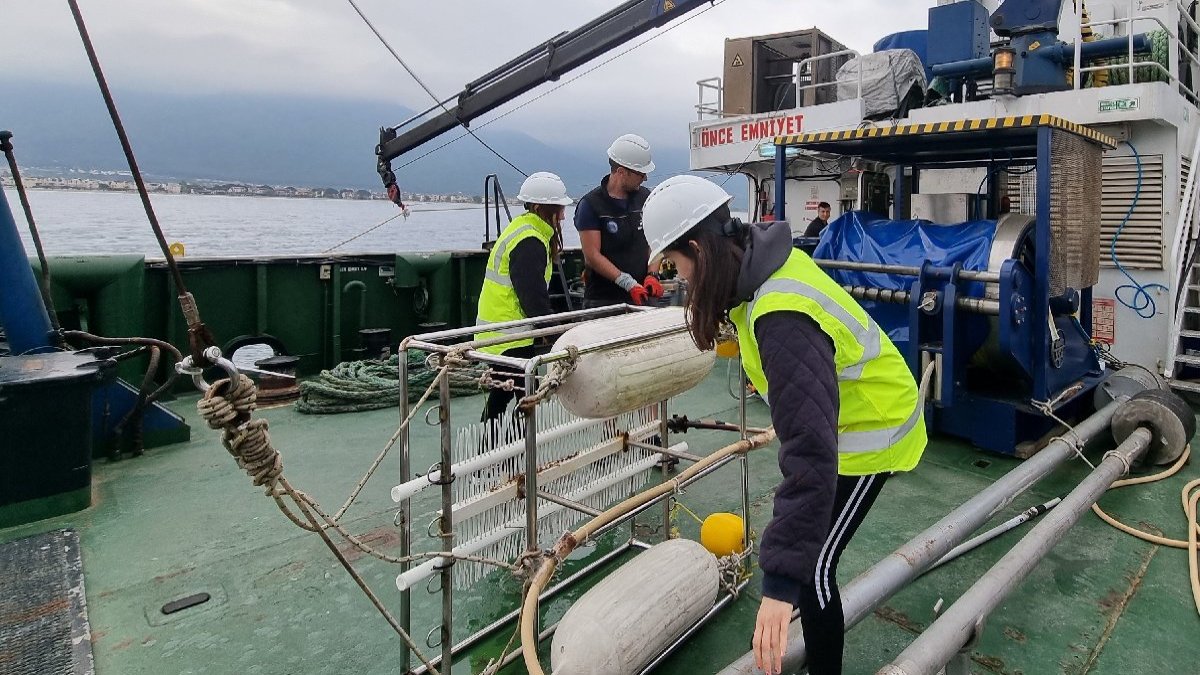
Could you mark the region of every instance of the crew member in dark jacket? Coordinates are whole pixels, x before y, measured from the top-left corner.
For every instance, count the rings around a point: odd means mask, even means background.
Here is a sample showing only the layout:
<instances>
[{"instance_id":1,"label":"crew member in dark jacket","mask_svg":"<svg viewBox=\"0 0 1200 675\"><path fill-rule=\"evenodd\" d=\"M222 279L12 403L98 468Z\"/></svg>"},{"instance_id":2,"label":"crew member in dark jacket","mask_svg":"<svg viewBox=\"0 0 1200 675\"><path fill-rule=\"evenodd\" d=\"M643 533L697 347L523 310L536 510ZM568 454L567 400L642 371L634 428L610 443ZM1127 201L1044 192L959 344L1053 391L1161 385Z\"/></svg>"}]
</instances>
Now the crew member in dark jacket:
<instances>
[{"instance_id":1,"label":"crew member in dark jacket","mask_svg":"<svg viewBox=\"0 0 1200 675\"><path fill-rule=\"evenodd\" d=\"M663 289L653 269L647 263L648 246L641 226L641 210L649 191L641 185L654 168L648 143L640 136L628 134L617 138L608 150L610 172L597 187L582 198L576 209L574 221L579 233L586 266L584 307L591 308L631 302L638 305L645 304L650 297L661 297Z\"/></svg>"},{"instance_id":2,"label":"crew member in dark jacket","mask_svg":"<svg viewBox=\"0 0 1200 675\"><path fill-rule=\"evenodd\" d=\"M802 236L816 238L820 237L826 227L831 214L831 207L829 203L825 202L820 202L818 206L818 216L810 222Z\"/></svg>"},{"instance_id":3,"label":"crew member in dark jacket","mask_svg":"<svg viewBox=\"0 0 1200 675\"><path fill-rule=\"evenodd\" d=\"M736 325L743 368L768 405L780 443L779 466L784 478L776 491L773 516L759 544L763 596L753 640L756 664L770 674L780 672L793 607L799 607L811 675L841 673L844 620L835 572L841 555L891 474L914 469L925 448L926 434L916 382L898 351L864 310L806 254L791 247L791 232L785 221L747 227L729 216L730 196L712 182L694 176L676 176L656 187L644 206L644 226L653 256L663 252L690 286L687 317L692 337L700 349L713 349L720 325L727 316Z\"/></svg>"}]
</instances>

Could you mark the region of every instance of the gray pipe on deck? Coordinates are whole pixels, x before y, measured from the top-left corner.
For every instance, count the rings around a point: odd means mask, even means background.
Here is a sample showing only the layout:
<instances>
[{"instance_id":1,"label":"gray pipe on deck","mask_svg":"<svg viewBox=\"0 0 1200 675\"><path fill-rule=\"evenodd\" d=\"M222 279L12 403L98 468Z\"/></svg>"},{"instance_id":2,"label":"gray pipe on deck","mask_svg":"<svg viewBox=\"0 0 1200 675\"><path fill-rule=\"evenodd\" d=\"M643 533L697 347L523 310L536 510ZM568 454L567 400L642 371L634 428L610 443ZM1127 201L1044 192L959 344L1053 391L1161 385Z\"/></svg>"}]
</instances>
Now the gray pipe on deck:
<instances>
[{"instance_id":1,"label":"gray pipe on deck","mask_svg":"<svg viewBox=\"0 0 1200 675\"><path fill-rule=\"evenodd\" d=\"M1135 430L1116 450L1106 454L1104 460L1052 511L924 631L890 664L879 670L877 675L934 675L978 635L986 618L1027 576L1117 479L1127 472L1131 463L1144 454L1152 438L1151 432L1144 427Z\"/></svg>"},{"instance_id":2,"label":"gray pipe on deck","mask_svg":"<svg viewBox=\"0 0 1200 675\"><path fill-rule=\"evenodd\" d=\"M851 581L841 591L846 630L869 615L905 586L918 577L1007 506L1018 496L1067 460L1076 456L1076 443L1080 447L1108 428L1118 405L1127 398L1123 397L1105 406L996 481L978 494ZM787 640L788 647L782 662L784 672L793 672L802 668L806 660L806 652L800 625L794 613ZM753 652L749 652L721 671L721 675L750 675L762 672L755 667Z\"/></svg>"}]
</instances>

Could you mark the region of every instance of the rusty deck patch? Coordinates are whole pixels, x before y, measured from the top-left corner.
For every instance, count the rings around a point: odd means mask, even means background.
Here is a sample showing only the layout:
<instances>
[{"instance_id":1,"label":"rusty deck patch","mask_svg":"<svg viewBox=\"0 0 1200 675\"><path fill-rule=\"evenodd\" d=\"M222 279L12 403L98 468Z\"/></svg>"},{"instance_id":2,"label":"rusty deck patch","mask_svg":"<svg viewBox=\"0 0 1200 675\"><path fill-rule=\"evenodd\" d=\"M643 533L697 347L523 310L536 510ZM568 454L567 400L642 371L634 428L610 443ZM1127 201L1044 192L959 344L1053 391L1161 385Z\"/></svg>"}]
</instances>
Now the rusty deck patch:
<instances>
[{"instance_id":1,"label":"rusty deck patch","mask_svg":"<svg viewBox=\"0 0 1200 675\"><path fill-rule=\"evenodd\" d=\"M94 670L86 608L82 567L77 534L74 530L64 529L0 544L0 672L16 675L91 675Z\"/></svg>"}]
</instances>

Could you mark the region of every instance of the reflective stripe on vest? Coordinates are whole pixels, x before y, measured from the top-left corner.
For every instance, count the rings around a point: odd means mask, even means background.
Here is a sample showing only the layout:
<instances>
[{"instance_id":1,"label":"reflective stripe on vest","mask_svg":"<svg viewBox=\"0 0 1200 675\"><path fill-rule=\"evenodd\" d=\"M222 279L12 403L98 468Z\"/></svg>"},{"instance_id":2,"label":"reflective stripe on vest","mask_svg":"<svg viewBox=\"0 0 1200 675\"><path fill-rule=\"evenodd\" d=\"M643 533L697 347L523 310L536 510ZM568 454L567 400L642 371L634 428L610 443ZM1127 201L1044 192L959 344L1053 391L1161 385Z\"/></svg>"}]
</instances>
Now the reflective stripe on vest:
<instances>
[{"instance_id":1,"label":"reflective stripe on vest","mask_svg":"<svg viewBox=\"0 0 1200 675\"><path fill-rule=\"evenodd\" d=\"M868 314L865 327L842 306L815 288L802 282L791 279L771 279L764 283L755 294L746 311L748 319L752 320L755 307L762 296L773 292L794 293L809 298L818 304L822 310L831 315L847 327L865 351L859 360L838 373L839 380L856 380L860 378L866 363L879 356L881 349L880 329Z\"/></svg>"},{"instance_id":2,"label":"reflective stripe on vest","mask_svg":"<svg viewBox=\"0 0 1200 675\"><path fill-rule=\"evenodd\" d=\"M797 311L810 316L833 341L840 398L838 444L840 473L847 475L908 470L918 461L925 445L925 431L922 422L923 407L915 393L915 382L902 358L873 319L802 253L794 251L786 264L757 290L751 301L734 309L731 314L738 326L745 370L766 399L769 392L753 330L763 301L769 297L773 300L764 313L781 310ZM901 401L907 405L911 399L914 408L901 420L883 411ZM869 427L874 420L885 425L878 429L842 430L847 427ZM838 301L840 291L858 312Z\"/></svg>"},{"instance_id":3,"label":"reflective stripe on vest","mask_svg":"<svg viewBox=\"0 0 1200 675\"><path fill-rule=\"evenodd\" d=\"M506 232L497 242L493 255L489 256L489 263L485 273L485 279L506 287L512 288L511 278L507 275L501 273L501 267L506 261L509 247L514 240L523 239L526 233L538 234L536 228L532 225L523 225L510 232Z\"/></svg>"},{"instance_id":4,"label":"reflective stripe on vest","mask_svg":"<svg viewBox=\"0 0 1200 675\"><path fill-rule=\"evenodd\" d=\"M549 255L550 241L553 236L553 228L534 213L525 213L512 221L501 234L489 256L479 300L476 324L482 326L493 323L502 323L526 318L520 304L509 275L510 254L517 244L528 238L537 238L547 249L547 258L544 276L548 284L552 274L552 266ZM534 344L531 338L517 338L511 342L480 348L485 352L499 354L509 349ZM475 339L480 340L509 335L518 335L531 329L524 327L499 330L483 331L475 334Z\"/></svg>"}]
</instances>

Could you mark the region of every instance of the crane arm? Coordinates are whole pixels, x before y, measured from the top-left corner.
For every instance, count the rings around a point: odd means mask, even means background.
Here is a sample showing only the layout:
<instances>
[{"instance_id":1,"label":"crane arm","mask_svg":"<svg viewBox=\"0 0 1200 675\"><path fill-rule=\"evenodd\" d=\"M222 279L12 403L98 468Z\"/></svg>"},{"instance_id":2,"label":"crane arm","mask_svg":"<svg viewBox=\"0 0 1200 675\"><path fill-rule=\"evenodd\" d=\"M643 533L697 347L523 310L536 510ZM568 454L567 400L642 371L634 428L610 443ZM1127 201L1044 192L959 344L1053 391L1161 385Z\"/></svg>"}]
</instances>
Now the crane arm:
<instances>
[{"instance_id":1,"label":"crane arm","mask_svg":"<svg viewBox=\"0 0 1200 675\"><path fill-rule=\"evenodd\" d=\"M379 173L391 199L399 204L399 192L391 165L392 160L460 125L467 127L475 119L548 81L555 81L562 75L606 52L656 28L663 26L711 0L630 0L571 32L564 32L469 83L454 97L436 105L395 127L385 127L380 130L380 142L376 149ZM441 111L429 119L423 118L436 111Z\"/></svg>"}]
</instances>

